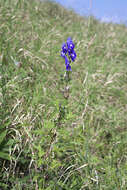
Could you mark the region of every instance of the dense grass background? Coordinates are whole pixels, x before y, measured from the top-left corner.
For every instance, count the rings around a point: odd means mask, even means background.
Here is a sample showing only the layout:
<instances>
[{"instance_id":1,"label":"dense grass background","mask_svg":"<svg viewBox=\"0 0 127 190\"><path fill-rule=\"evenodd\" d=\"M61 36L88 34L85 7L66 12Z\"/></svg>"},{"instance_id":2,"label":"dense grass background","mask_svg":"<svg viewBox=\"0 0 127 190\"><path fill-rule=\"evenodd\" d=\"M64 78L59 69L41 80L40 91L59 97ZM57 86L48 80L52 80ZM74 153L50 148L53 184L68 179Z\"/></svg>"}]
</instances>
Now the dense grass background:
<instances>
[{"instance_id":1,"label":"dense grass background","mask_svg":"<svg viewBox=\"0 0 127 190\"><path fill-rule=\"evenodd\" d=\"M0 189L3 190L60 190L123 190L127 189L127 28L123 25L117 25L110 23L101 23L92 17L84 18L77 15L72 11L69 11L52 2L41 2L33 0L1 0L0 3L0 128ZM70 89L69 98L65 100L64 92L65 84L61 81L61 77L65 72L64 60L60 57L61 45L70 35L76 45L77 58L72 67L71 80L69 84ZM61 104L61 112L59 104Z\"/></svg>"}]
</instances>

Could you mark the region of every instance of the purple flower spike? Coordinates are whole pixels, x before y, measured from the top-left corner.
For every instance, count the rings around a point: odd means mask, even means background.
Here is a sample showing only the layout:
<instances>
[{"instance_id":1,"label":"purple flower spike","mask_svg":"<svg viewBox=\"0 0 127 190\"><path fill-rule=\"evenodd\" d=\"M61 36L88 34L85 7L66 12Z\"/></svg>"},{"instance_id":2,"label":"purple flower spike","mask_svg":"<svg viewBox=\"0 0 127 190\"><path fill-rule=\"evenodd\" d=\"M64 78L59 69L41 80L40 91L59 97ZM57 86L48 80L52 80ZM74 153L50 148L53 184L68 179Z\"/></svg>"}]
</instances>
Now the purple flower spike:
<instances>
[{"instance_id":1,"label":"purple flower spike","mask_svg":"<svg viewBox=\"0 0 127 190\"><path fill-rule=\"evenodd\" d=\"M62 57L65 59L66 71L71 71L71 67L70 64L72 60L74 62L76 58L76 56L77 56L75 51L74 50L75 46L71 38L70 37L68 38L66 43L63 43L62 47L61 56Z\"/></svg>"}]
</instances>

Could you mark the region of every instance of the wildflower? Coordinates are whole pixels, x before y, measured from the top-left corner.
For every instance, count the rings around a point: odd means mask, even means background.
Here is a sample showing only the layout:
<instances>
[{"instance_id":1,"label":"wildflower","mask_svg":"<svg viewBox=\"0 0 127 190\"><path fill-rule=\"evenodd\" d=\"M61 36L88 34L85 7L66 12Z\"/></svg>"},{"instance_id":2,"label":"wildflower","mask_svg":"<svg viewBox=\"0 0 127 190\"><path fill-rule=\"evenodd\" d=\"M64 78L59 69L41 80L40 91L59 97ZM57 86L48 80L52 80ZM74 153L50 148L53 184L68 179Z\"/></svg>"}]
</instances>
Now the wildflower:
<instances>
[{"instance_id":1,"label":"wildflower","mask_svg":"<svg viewBox=\"0 0 127 190\"><path fill-rule=\"evenodd\" d=\"M69 50L73 50L75 46L71 38L69 37L67 40L67 46Z\"/></svg>"},{"instance_id":2,"label":"wildflower","mask_svg":"<svg viewBox=\"0 0 127 190\"><path fill-rule=\"evenodd\" d=\"M66 67L67 72L68 71L72 71L71 68L70 64L67 64Z\"/></svg>"},{"instance_id":3,"label":"wildflower","mask_svg":"<svg viewBox=\"0 0 127 190\"><path fill-rule=\"evenodd\" d=\"M73 61L74 62L76 58L76 52L74 50L75 46L71 38L70 37L68 38L66 43L63 43L62 48L61 55L65 60L66 69L67 71L71 71L71 69L70 62Z\"/></svg>"},{"instance_id":4,"label":"wildflower","mask_svg":"<svg viewBox=\"0 0 127 190\"><path fill-rule=\"evenodd\" d=\"M74 52L70 53L71 60L74 62L76 58L76 54L74 50L72 51Z\"/></svg>"},{"instance_id":5,"label":"wildflower","mask_svg":"<svg viewBox=\"0 0 127 190\"><path fill-rule=\"evenodd\" d=\"M68 56L63 57L65 58L65 65L69 65L70 63L67 57Z\"/></svg>"},{"instance_id":6,"label":"wildflower","mask_svg":"<svg viewBox=\"0 0 127 190\"><path fill-rule=\"evenodd\" d=\"M61 57L65 58L66 55L65 54L62 50L61 52Z\"/></svg>"},{"instance_id":7,"label":"wildflower","mask_svg":"<svg viewBox=\"0 0 127 190\"><path fill-rule=\"evenodd\" d=\"M66 54L67 52L67 48L66 43L63 43L62 48L62 52Z\"/></svg>"},{"instance_id":8,"label":"wildflower","mask_svg":"<svg viewBox=\"0 0 127 190\"><path fill-rule=\"evenodd\" d=\"M65 62L66 68L67 71L71 71L71 68L70 63L67 57L68 56L63 57L65 58Z\"/></svg>"}]
</instances>

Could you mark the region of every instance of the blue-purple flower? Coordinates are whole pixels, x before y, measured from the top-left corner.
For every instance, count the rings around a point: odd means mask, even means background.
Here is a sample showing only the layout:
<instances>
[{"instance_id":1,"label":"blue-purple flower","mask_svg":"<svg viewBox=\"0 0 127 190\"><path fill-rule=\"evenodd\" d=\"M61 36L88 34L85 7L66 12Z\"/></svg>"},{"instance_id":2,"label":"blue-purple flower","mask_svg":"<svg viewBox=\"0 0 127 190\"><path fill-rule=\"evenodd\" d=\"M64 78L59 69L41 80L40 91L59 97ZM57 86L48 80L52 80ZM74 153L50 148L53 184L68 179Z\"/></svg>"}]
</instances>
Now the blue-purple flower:
<instances>
[{"instance_id":1,"label":"blue-purple flower","mask_svg":"<svg viewBox=\"0 0 127 190\"><path fill-rule=\"evenodd\" d=\"M69 50L73 50L75 46L71 38L69 37L67 40L67 46Z\"/></svg>"},{"instance_id":2,"label":"blue-purple flower","mask_svg":"<svg viewBox=\"0 0 127 190\"><path fill-rule=\"evenodd\" d=\"M74 50L75 46L71 38L70 37L68 38L66 43L63 43L62 48L61 55L65 60L66 69L67 71L71 71L71 67L70 64L72 60L74 62L76 58L76 52Z\"/></svg>"},{"instance_id":3,"label":"blue-purple flower","mask_svg":"<svg viewBox=\"0 0 127 190\"><path fill-rule=\"evenodd\" d=\"M66 70L68 71L72 71L70 64L66 65Z\"/></svg>"},{"instance_id":4,"label":"blue-purple flower","mask_svg":"<svg viewBox=\"0 0 127 190\"><path fill-rule=\"evenodd\" d=\"M76 58L76 54L74 50L72 51L74 52L70 53L71 60L74 62Z\"/></svg>"},{"instance_id":5,"label":"blue-purple flower","mask_svg":"<svg viewBox=\"0 0 127 190\"><path fill-rule=\"evenodd\" d=\"M66 54L67 52L67 48L66 43L63 43L62 47L62 51Z\"/></svg>"}]
</instances>

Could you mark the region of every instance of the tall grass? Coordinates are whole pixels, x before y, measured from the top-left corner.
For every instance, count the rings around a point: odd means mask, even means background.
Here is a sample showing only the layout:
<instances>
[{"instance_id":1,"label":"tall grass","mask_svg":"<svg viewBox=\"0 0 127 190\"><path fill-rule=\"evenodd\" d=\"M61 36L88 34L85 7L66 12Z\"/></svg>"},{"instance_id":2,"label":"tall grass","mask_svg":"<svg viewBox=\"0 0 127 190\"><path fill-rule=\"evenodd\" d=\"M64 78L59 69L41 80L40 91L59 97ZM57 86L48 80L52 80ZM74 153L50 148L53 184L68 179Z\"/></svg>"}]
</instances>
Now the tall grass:
<instances>
[{"instance_id":1,"label":"tall grass","mask_svg":"<svg viewBox=\"0 0 127 190\"><path fill-rule=\"evenodd\" d=\"M0 131L4 126L5 133L1 132L0 136L4 141L6 156L0 157L0 185L1 189L5 189L18 190L22 189L45 190L95 190L106 190L119 189L123 190L127 189L127 81L127 28L123 25L101 23L91 16L89 19L78 16L73 11L69 11L58 5L52 2L42 2L31 0L24 1L10 0L1 0L0 5L0 93ZM63 60L60 56L61 44L66 40L69 35L73 40L76 45L77 58L72 67L69 98L67 103L63 95L64 89L64 85L61 80L61 75L64 75L65 67ZM61 102L64 116L58 125L57 121L61 114L59 104ZM4 151L0 143L0 153Z\"/></svg>"}]
</instances>

